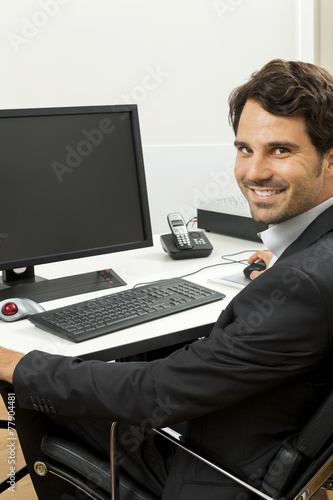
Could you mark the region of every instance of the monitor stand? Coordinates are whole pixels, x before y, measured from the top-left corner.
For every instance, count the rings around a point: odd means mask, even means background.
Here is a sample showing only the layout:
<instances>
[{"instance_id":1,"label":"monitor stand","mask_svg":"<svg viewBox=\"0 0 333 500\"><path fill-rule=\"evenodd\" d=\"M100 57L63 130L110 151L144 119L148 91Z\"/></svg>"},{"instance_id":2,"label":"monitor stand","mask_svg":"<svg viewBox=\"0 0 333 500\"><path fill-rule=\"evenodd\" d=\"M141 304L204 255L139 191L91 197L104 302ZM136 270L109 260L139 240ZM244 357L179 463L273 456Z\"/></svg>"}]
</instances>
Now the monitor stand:
<instances>
[{"instance_id":1,"label":"monitor stand","mask_svg":"<svg viewBox=\"0 0 333 500\"><path fill-rule=\"evenodd\" d=\"M38 302L44 302L105 289L121 286L126 284L112 269L108 269L49 280L35 276L34 269L32 265L23 272L19 274L13 270L8 270L2 271L2 281L0 278L0 301L11 298L19 297L21 298L26 297Z\"/></svg>"}]
</instances>

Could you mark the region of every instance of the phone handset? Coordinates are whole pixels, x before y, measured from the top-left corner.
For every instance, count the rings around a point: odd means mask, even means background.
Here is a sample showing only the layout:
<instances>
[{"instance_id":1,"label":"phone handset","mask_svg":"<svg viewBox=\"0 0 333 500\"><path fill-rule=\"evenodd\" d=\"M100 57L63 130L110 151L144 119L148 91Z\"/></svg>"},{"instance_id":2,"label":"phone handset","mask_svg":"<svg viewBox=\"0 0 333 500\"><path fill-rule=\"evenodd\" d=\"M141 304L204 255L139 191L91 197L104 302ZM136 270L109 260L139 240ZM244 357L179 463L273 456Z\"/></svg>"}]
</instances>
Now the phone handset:
<instances>
[{"instance_id":1,"label":"phone handset","mask_svg":"<svg viewBox=\"0 0 333 500\"><path fill-rule=\"evenodd\" d=\"M170 213L167 217L169 225L171 229L176 247L180 250L190 249L194 247L192 243L187 229L186 224L182 216L178 213Z\"/></svg>"}]
</instances>

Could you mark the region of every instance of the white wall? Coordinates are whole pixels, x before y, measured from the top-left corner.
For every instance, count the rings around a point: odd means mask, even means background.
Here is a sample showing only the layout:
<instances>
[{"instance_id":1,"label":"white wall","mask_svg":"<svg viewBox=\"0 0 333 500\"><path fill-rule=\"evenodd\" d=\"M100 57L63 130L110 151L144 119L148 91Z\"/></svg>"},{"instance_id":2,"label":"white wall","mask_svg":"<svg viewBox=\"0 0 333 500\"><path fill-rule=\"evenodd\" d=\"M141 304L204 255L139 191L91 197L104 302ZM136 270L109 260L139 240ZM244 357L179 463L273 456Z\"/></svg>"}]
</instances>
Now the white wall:
<instances>
[{"instance_id":1,"label":"white wall","mask_svg":"<svg viewBox=\"0 0 333 500\"><path fill-rule=\"evenodd\" d=\"M197 201L237 193L232 177L233 138L227 119L227 101L230 91L272 58L313 60L313 0L16 0L12 2L0 0L0 58L2 66L0 85L0 108L42 107L107 104L122 102L138 103L154 233L167 231L166 214L172 210L182 211L187 219L194 215Z\"/></svg>"},{"instance_id":2,"label":"white wall","mask_svg":"<svg viewBox=\"0 0 333 500\"><path fill-rule=\"evenodd\" d=\"M315 27L315 62L329 71L333 73L333 34L332 30L333 10L333 4L332 0L315 0L315 20L316 18Z\"/></svg>"}]
</instances>

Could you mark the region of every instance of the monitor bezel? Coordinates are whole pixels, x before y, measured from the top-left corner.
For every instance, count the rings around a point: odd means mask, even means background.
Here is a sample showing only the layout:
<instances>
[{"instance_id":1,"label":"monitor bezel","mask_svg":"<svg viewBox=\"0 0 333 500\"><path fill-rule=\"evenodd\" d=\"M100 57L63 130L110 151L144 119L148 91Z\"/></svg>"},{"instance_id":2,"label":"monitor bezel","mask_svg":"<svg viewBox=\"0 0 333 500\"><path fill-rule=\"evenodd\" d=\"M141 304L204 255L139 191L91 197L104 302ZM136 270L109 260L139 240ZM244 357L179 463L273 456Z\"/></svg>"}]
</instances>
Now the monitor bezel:
<instances>
[{"instance_id":1,"label":"monitor bezel","mask_svg":"<svg viewBox=\"0 0 333 500\"><path fill-rule=\"evenodd\" d=\"M148 195L141 138L138 109L137 104L116 104L114 105L80 106L40 108L6 109L0 110L0 119L47 116L66 115L120 113L129 113L131 120L132 135L136 161L136 167L139 189L144 238L138 241L102 247L93 247L75 251L49 255L42 255L34 257L2 261L0 252L0 270L2 271L58 262L119 252L140 248L145 248L153 245L152 230L150 216Z\"/></svg>"}]
</instances>

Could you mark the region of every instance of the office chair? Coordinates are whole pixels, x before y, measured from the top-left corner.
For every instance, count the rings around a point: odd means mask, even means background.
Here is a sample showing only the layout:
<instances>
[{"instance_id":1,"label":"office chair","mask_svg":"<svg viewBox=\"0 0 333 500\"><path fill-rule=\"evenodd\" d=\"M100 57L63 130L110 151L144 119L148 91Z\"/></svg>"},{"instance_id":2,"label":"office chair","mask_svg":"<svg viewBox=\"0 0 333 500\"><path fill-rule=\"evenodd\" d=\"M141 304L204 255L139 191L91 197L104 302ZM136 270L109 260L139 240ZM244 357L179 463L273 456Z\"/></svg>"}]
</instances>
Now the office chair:
<instances>
[{"instance_id":1,"label":"office chair","mask_svg":"<svg viewBox=\"0 0 333 500\"><path fill-rule=\"evenodd\" d=\"M268 471L260 483L246 482L225 469L205 455L202 450L193 447L179 434L168 428L153 430L157 433L221 473L227 476L260 497L269 500L308 500L321 488L333 491L333 390L316 411L296 438L283 444L268 467ZM79 442L71 441L55 436L44 436L42 443L43 458L35 464L35 471L40 477L52 472L75 485L91 498L98 500L138 500L159 500L156 496L119 471L117 464L117 423L113 423L111 430L111 465L106 459Z\"/></svg>"}]
</instances>

